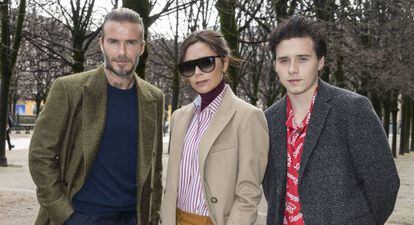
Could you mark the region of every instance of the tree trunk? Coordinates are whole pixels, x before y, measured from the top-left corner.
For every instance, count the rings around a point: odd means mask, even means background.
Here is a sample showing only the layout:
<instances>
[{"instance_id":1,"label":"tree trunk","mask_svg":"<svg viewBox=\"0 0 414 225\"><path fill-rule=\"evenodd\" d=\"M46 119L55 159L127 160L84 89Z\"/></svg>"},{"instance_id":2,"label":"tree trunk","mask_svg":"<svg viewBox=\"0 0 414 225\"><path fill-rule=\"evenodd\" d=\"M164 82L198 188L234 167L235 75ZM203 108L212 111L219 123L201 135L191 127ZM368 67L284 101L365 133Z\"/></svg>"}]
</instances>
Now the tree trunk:
<instances>
[{"instance_id":1,"label":"tree trunk","mask_svg":"<svg viewBox=\"0 0 414 225\"><path fill-rule=\"evenodd\" d=\"M292 16L296 9L297 5L297 0L270 0L270 3L275 12L275 16L276 18L277 24L281 23L281 22L291 16Z\"/></svg>"},{"instance_id":2,"label":"tree trunk","mask_svg":"<svg viewBox=\"0 0 414 225\"><path fill-rule=\"evenodd\" d=\"M278 24L288 17L287 6L288 0L274 0L272 1L271 1L274 8L276 12L276 18Z\"/></svg>"},{"instance_id":3,"label":"tree trunk","mask_svg":"<svg viewBox=\"0 0 414 225\"><path fill-rule=\"evenodd\" d=\"M12 115L15 116L16 114L16 109L17 101L19 100L20 96L16 94L15 94L12 99L13 103L12 101Z\"/></svg>"},{"instance_id":4,"label":"tree trunk","mask_svg":"<svg viewBox=\"0 0 414 225\"><path fill-rule=\"evenodd\" d=\"M144 27L144 41L147 42L148 33L148 29L152 22L150 19L150 1L148 0L123 0L123 7L125 7L133 10L137 12L141 17L143 21ZM148 49L147 45L146 45L144 53L140 57L138 65L136 69L136 73L143 79L145 79L145 73L146 63L148 56Z\"/></svg>"},{"instance_id":5,"label":"tree trunk","mask_svg":"<svg viewBox=\"0 0 414 225\"><path fill-rule=\"evenodd\" d=\"M383 123L384 129L386 133L387 137L389 137L390 127L391 106L391 93L392 92L388 91L384 94L386 95L382 98L383 104L382 103L384 110L384 118Z\"/></svg>"},{"instance_id":6,"label":"tree trunk","mask_svg":"<svg viewBox=\"0 0 414 225\"><path fill-rule=\"evenodd\" d=\"M73 58L74 62L72 65L72 72L75 73L79 73L84 71L85 69L84 62L85 64L85 52L82 48L82 42L80 43L74 43L74 47ZM75 37L74 42L76 42L76 38ZM81 44L81 46L77 46L80 44Z\"/></svg>"},{"instance_id":7,"label":"tree trunk","mask_svg":"<svg viewBox=\"0 0 414 225\"><path fill-rule=\"evenodd\" d=\"M277 93L280 90L276 89L277 80L277 76L278 76L275 71L276 70L271 70L269 77L268 83L268 87L269 85L271 91L266 92L265 98L265 102L266 108L270 107L275 101L276 103Z\"/></svg>"},{"instance_id":8,"label":"tree trunk","mask_svg":"<svg viewBox=\"0 0 414 225\"><path fill-rule=\"evenodd\" d=\"M392 135L393 133L392 141L391 150L392 148L392 153L395 159L397 156L397 149L398 123L397 119L398 117L398 92L396 91L392 91L394 92L393 95L391 102L392 106L391 105L392 119Z\"/></svg>"},{"instance_id":9,"label":"tree trunk","mask_svg":"<svg viewBox=\"0 0 414 225\"><path fill-rule=\"evenodd\" d=\"M38 94L37 93L35 97L36 109L36 119L40 113L41 109L41 103L43 98L42 97L39 93Z\"/></svg>"},{"instance_id":10,"label":"tree trunk","mask_svg":"<svg viewBox=\"0 0 414 225\"><path fill-rule=\"evenodd\" d=\"M238 39L239 35L238 26L237 27L236 17L235 12L236 14L236 0L217 0L216 5L220 19L220 23L221 31L229 46L231 50L233 55L237 58L239 57L238 47L239 43ZM239 76L239 70L237 66L231 64L228 69L228 73L230 77L230 85L235 94L237 94L237 88L239 84L240 77Z\"/></svg>"},{"instance_id":11,"label":"tree trunk","mask_svg":"<svg viewBox=\"0 0 414 225\"><path fill-rule=\"evenodd\" d=\"M174 66L173 75L173 81L171 105L171 113L172 113L177 109L178 109L179 102L180 86L180 77L179 72L176 66ZM177 9L176 14L176 24L175 28L174 45L174 51L175 63L178 64L179 51L178 47L179 43L178 44L179 32L179 26L178 28L179 22L179 12ZM176 5L178 8L178 0L176 0Z\"/></svg>"},{"instance_id":12,"label":"tree trunk","mask_svg":"<svg viewBox=\"0 0 414 225\"><path fill-rule=\"evenodd\" d=\"M20 47L21 35L25 13L26 5L26 0L21 0L19 6L17 16L15 32L13 46L11 44L11 22L8 8L9 10L10 0L5 0L0 2L1 30L1 40L0 57L1 79L0 104L0 166L7 166L7 159L5 155L5 144L6 130L8 111L7 113L8 108L9 92L11 78L16 60L19 47Z\"/></svg>"},{"instance_id":13,"label":"tree trunk","mask_svg":"<svg viewBox=\"0 0 414 225\"><path fill-rule=\"evenodd\" d=\"M410 150L414 152L414 100L411 100L411 143Z\"/></svg>"},{"instance_id":14,"label":"tree trunk","mask_svg":"<svg viewBox=\"0 0 414 225\"><path fill-rule=\"evenodd\" d=\"M377 94L376 95L376 91L372 91L371 94L371 101L375 111L378 117L381 121L383 121L382 114L382 110L381 101Z\"/></svg>"},{"instance_id":15,"label":"tree trunk","mask_svg":"<svg viewBox=\"0 0 414 225\"><path fill-rule=\"evenodd\" d=\"M330 71L329 67L325 66L323 70L319 73L322 73L320 74L320 78L324 81L328 83L330 83L330 79L329 74L330 76Z\"/></svg>"},{"instance_id":16,"label":"tree trunk","mask_svg":"<svg viewBox=\"0 0 414 225\"><path fill-rule=\"evenodd\" d=\"M406 115L407 110L407 106L406 97L404 94L402 97L402 105L401 114L401 118L400 127L401 125L400 134L400 142L399 153L400 155L404 155L406 146L405 147L406 142L405 137L406 139L406 129L407 121L406 123L407 117L407 113Z\"/></svg>"},{"instance_id":17,"label":"tree trunk","mask_svg":"<svg viewBox=\"0 0 414 225\"><path fill-rule=\"evenodd\" d=\"M250 103L255 106L257 105L258 97L258 82L254 82L253 87L253 92L251 96L250 97Z\"/></svg>"},{"instance_id":18,"label":"tree trunk","mask_svg":"<svg viewBox=\"0 0 414 225\"><path fill-rule=\"evenodd\" d=\"M336 86L341 88L345 88L344 79L344 74L343 65L341 57L337 60L337 67L335 73L334 71L335 83Z\"/></svg>"},{"instance_id":19,"label":"tree trunk","mask_svg":"<svg viewBox=\"0 0 414 225\"><path fill-rule=\"evenodd\" d=\"M405 123L406 121L405 130L404 147L405 153L410 153L410 139L409 141L411 134L411 127L410 129L411 123L411 110L412 106L411 105L411 101L409 97L407 95L405 100L407 104L406 111L406 118Z\"/></svg>"},{"instance_id":20,"label":"tree trunk","mask_svg":"<svg viewBox=\"0 0 414 225\"><path fill-rule=\"evenodd\" d=\"M315 0L313 5L314 7L314 11L316 18L317 18L323 21L330 22L334 22L335 20L335 9L336 5L335 0ZM334 74L334 79L336 79L337 84L339 87L343 87L343 73L344 75L342 61L343 60L339 59L337 69ZM326 68L321 71L321 77L325 82L330 83L330 78L329 76L330 72L328 67L324 67Z\"/></svg>"},{"instance_id":21,"label":"tree trunk","mask_svg":"<svg viewBox=\"0 0 414 225\"><path fill-rule=\"evenodd\" d=\"M314 3L314 10L317 18L326 21L334 21L334 15L336 6L335 1L336 0L315 0Z\"/></svg>"},{"instance_id":22,"label":"tree trunk","mask_svg":"<svg viewBox=\"0 0 414 225\"><path fill-rule=\"evenodd\" d=\"M368 83L368 79L369 75L365 72L364 73L363 71L362 76L360 79L360 86L358 87L356 87L358 93L364 96L368 96L368 92L367 89L369 85Z\"/></svg>"},{"instance_id":23,"label":"tree trunk","mask_svg":"<svg viewBox=\"0 0 414 225\"><path fill-rule=\"evenodd\" d=\"M257 106L257 101L259 100L258 96L259 90L259 84L261 76L261 72L263 68L263 63L261 63L266 59L265 55L262 54L259 60L262 62L259 62L258 63L258 64L252 75L251 75L253 80L252 87L252 93L249 95L250 101L251 104Z\"/></svg>"}]
</instances>

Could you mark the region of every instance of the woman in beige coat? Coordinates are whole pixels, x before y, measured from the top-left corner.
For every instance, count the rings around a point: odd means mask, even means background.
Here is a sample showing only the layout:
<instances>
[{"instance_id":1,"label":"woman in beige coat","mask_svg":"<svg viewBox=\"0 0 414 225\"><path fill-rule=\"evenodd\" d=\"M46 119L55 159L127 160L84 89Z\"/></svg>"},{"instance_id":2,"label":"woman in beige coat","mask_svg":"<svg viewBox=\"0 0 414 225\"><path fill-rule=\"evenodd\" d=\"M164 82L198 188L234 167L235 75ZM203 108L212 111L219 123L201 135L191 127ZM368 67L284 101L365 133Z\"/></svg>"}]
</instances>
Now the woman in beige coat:
<instances>
[{"instance_id":1,"label":"woman in beige coat","mask_svg":"<svg viewBox=\"0 0 414 225\"><path fill-rule=\"evenodd\" d=\"M193 103L189 104L174 112L171 123L170 154L167 175L165 194L161 209L161 220L163 225L253 225L257 218L257 207L261 199L262 192L260 187L267 163L268 147L269 138L266 120L262 111L238 98L224 81L224 75L232 58L227 44L221 33L206 30L191 34L183 43L178 68L182 76L191 86L198 95Z\"/></svg>"}]
</instances>

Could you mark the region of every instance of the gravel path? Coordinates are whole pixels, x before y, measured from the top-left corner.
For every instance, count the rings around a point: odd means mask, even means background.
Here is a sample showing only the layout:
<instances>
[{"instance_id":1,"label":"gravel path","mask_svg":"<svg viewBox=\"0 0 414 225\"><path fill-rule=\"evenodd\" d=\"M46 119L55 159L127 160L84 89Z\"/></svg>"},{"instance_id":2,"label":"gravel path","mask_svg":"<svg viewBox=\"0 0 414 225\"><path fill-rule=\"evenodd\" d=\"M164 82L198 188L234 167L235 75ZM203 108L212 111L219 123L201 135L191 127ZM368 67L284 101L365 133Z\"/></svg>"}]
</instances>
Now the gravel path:
<instances>
[{"instance_id":1,"label":"gravel path","mask_svg":"<svg viewBox=\"0 0 414 225\"><path fill-rule=\"evenodd\" d=\"M30 135L14 135L12 137L12 142L16 145L16 149L12 151L7 151L7 158L9 163L9 167L0 167L0 225L33 225L39 207L35 195L35 187L31 179L27 163L27 150L30 140ZM414 210L414 152L397 158L396 163L401 180L401 184L396 205L394 212L385 225L414 225L414 213L411 212ZM259 217L256 225L265 225L266 210L267 208L266 203L263 198L259 208ZM168 155L164 154L163 163L165 166L168 159Z\"/></svg>"}]
</instances>

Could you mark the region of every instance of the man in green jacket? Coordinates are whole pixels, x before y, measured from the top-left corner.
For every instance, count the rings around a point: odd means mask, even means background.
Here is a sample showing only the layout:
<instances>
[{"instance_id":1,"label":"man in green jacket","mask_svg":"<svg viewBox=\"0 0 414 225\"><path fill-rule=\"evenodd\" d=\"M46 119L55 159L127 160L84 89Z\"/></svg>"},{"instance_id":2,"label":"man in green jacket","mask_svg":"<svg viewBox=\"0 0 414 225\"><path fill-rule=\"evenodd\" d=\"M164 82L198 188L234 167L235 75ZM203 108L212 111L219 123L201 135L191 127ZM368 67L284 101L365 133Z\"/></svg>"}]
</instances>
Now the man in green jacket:
<instances>
[{"instance_id":1,"label":"man in green jacket","mask_svg":"<svg viewBox=\"0 0 414 225\"><path fill-rule=\"evenodd\" d=\"M35 225L71 225L94 224L145 225L158 223L160 202L162 193L161 175L162 167L162 138L163 96L161 91L138 77L134 72L140 57L144 51L144 30L142 20L136 12L122 7L112 11L105 17L100 44L105 64L93 70L57 79L52 86L46 103L37 121L29 149L29 166L32 177L37 187L37 197L41 207Z\"/></svg>"}]
</instances>

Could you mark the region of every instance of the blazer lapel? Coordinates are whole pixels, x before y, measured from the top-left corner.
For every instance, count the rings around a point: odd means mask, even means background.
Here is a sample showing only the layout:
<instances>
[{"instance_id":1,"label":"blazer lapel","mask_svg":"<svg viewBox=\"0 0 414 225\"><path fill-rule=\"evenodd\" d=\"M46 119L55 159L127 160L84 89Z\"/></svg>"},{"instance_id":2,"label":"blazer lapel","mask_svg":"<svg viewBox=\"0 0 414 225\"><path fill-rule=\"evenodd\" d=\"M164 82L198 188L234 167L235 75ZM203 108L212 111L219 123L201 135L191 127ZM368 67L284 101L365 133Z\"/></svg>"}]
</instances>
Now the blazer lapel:
<instances>
[{"instance_id":1,"label":"blazer lapel","mask_svg":"<svg viewBox=\"0 0 414 225\"><path fill-rule=\"evenodd\" d=\"M89 82L86 83L83 88L83 116L82 120L83 134L83 145L84 165L86 169L86 174L88 173L92 163L98 151L101 137L104 129L106 112L107 94L107 85L103 66L101 66L97 69L96 69Z\"/></svg>"},{"instance_id":2,"label":"blazer lapel","mask_svg":"<svg viewBox=\"0 0 414 225\"><path fill-rule=\"evenodd\" d=\"M156 100L140 78L136 75L135 75L138 97L138 135L137 139L139 143L137 151L138 153L138 165L137 163L139 191L141 190L147 177L149 169L151 168L152 160L152 156L154 145L154 138L156 135L156 122L158 116Z\"/></svg>"},{"instance_id":3,"label":"blazer lapel","mask_svg":"<svg viewBox=\"0 0 414 225\"><path fill-rule=\"evenodd\" d=\"M204 177L204 167L205 161L212 146L219 135L222 131L227 125L234 115L236 111L234 104L236 97L232 91L230 87L228 87L219 106L218 110L217 110L212 119L200 142L199 147L199 159L200 173L201 177Z\"/></svg>"},{"instance_id":4,"label":"blazer lapel","mask_svg":"<svg viewBox=\"0 0 414 225\"><path fill-rule=\"evenodd\" d=\"M319 81L319 87L318 92L313 108L310 121L309 127L308 127L305 139L303 153L302 152L301 164L299 172L299 183L300 183L305 169L312 153L318 140L325 123L327 117L331 107L328 102L330 99L330 94L329 85L323 81Z\"/></svg>"}]
</instances>

